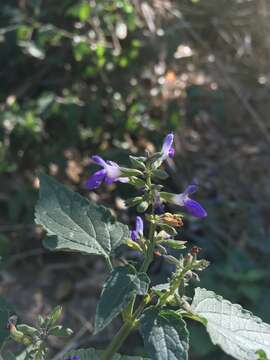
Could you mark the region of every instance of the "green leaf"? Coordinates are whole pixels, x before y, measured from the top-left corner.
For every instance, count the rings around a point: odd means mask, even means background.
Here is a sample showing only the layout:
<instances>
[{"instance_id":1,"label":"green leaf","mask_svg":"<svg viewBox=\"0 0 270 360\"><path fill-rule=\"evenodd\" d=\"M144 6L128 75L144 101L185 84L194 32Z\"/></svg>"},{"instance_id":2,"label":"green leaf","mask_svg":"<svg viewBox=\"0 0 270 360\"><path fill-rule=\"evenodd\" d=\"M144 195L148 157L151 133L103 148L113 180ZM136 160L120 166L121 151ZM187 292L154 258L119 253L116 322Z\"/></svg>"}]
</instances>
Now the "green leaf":
<instances>
[{"instance_id":1,"label":"green leaf","mask_svg":"<svg viewBox=\"0 0 270 360\"><path fill-rule=\"evenodd\" d=\"M195 294L192 305L192 309L194 313L206 319L207 323L206 327L211 339L213 343L218 345L228 354L239 360L257 360L256 351L259 349L264 351L269 358L270 354L270 326L254 315L237 304L233 304L212 292L205 289L197 288Z\"/></svg>"},{"instance_id":2,"label":"green leaf","mask_svg":"<svg viewBox=\"0 0 270 360\"><path fill-rule=\"evenodd\" d=\"M27 54L31 56L39 59L42 60L45 58L45 54L43 50L36 45L33 41L20 41L19 44L24 50Z\"/></svg>"},{"instance_id":3,"label":"green leaf","mask_svg":"<svg viewBox=\"0 0 270 360\"><path fill-rule=\"evenodd\" d=\"M57 325L53 327L48 331L49 336L50 335L60 337L65 337L69 336L73 334L73 331L69 328L64 328L64 327L60 325Z\"/></svg>"},{"instance_id":4,"label":"green leaf","mask_svg":"<svg viewBox=\"0 0 270 360\"><path fill-rule=\"evenodd\" d=\"M100 360L100 356L103 352L92 348L88 348L90 349L81 349L69 352L62 358L63 360L67 358L67 357L78 356L80 357L80 360ZM146 358L145 358L138 356L129 356L117 354L116 353L112 359L113 360L151 360Z\"/></svg>"},{"instance_id":5,"label":"green leaf","mask_svg":"<svg viewBox=\"0 0 270 360\"><path fill-rule=\"evenodd\" d=\"M188 360L189 336L186 326L186 324L180 315L171 310L158 310L157 308L151 307L144 312L141 319L141 326L140 330L143 338L145 347L149 354L153 360Z\"/></svg>"},{"instance_id":6,"label":"green leaf","mask_svg":"<svg viewBox=\"0 0 270 360\"><path fill-rule=\"evenodd\" d=\"M115 268L105 283L102 291L100 300L97 307L95 322L95 333L97 333L104 329L129 303L132 298L135 294L142 295L146 294L149 286L150 280L145 273L136 273L136 270L131 266L120 267Z\"/></svg>"},{"instance_id":7,"label":"green leaf","mask_svg":"<svg viewBox=\"0 0 270 360\"><path fill-rule=\"evenodd\" d=\"M38 330L35 328L25 324L19 324L16 326L18 331L21 331L24 335L33 336L37 334L38 334Z\"/></svg>"},{"instance_id":8,"label":"green leaf","mask_svg":"<svg viewBox=\"0 0 270 360\"><path fill-rule=\"evenodd\" d=\"M185 243L186 245L186 241L174 240L166 240L162 241L162 244L166 245L174 249L179 249L177 250L184 249L186 248Z\"/></svg>"},{"instance_id":9,"label":"green leaf","mask_svg":"<svg viewBox=\"0 0 270 360\"><path fill-rule=\"evenodd\" d=\"M144 157L138 157L132 156L130 155L129 157L132 165L136 168L140 169L145 170L146 166L145 165L146 158Z\"/></svg>"},{"instance_id":10,"label":"green leaf","mask_svg":"<svg viewBox=\"0 0 270 360\"><path fill-rule=\"evenodd\" d=\"M256 353L258 356L258 360L268 360L266 355L264 351L262 350L257 350Z\"/></svg>"},{"instance_id":11,"label":"green leaf","mask_svg":"<svg viewBox=\"0 0 270 360\"><path fill-rule=\"evenodd\" d=\"M15 307L10 304L2 297L0 297L0 347L1 345L9 335L9 331L7 329L7 322L10 315L15 312Z\"/></svg>"},{"instance_id":12,"label":"green leaf","mask_svg":"<svg viewBox=\"0 0 270 360\"><path fill-rule=\"evenodd\" d=\"M104 207L92 203L77 193L73 192L50 177L45 175L40 175L40 191L39 200L35 209L36 223L42 225L48 233L48 237L43 242L45 247L51 250L63 250L76 251L87 254L103 255L107 259L129 236L129 230L127 226L116 221L112 216L109 210Z\"/></svg>"},{"instance_id":13,"label":"green leaf","mask_svg":"<svg viewBox=\"0 0 270 360\"><path fill-rule=\"evenodd\" d=\"M154 170L153 173L153 177L161 180L166 180L169 176L167 172L162 170L156 169L158 170Z\"/></svg>"},{"instance_id":14,"label":"green leaf","mask_svg":"<svg viewBox=\"0 0 270 360\"><path fill-rule=\"evenodd\" d=\"M62 313L62 307L58 305L58 306L55 307L47 317L45 320L45 323L48 328L55 325L59 320Z\"/></svg>"},{"instance_id":15,"label":"green leaf","mask_svg":"<svg viewBox=\"0 0 270 360\"><path fill-rule=\"evenodd\" d=\"M73 5L73 6L68 9L67 14L72 16L77 17L83 22L87 20L89 17L91 12L91 8L89 3L86 1L82 1L81 3Z\"/></svg>"}]
</instances>

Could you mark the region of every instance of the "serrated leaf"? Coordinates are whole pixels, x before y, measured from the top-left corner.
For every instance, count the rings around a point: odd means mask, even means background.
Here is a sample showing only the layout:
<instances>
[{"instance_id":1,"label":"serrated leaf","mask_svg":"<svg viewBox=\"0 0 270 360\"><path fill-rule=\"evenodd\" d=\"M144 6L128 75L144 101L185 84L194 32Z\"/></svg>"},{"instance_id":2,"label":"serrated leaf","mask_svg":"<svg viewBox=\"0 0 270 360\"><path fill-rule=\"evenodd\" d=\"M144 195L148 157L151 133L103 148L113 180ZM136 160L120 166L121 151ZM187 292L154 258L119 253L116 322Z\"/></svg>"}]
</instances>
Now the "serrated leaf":
<instances>
[{"instance_id":1,"label":"serrated leaf","mask_svg":"<svg viewBox=\"0 0 270 360\"><path fill-rule=\"evenodd\" d=\"M100 300L97 307L95 322L95 333L99 332L105 328L129 303L132 297L136 294L141 295L146 294L149 286L150 280L145 273L136 273L136 270L130 266L125 266L116 268L115 268L105 283L102 291Z\"/></svg>"},{"instance_id":2,"label":"serrated leaf","mask_svg":"<svg viewBox=\"0 0 270 360\"><path fill-rule=\"evenodd\" d=\"M108 209L90 202L79 194L68 189L49 176L40 175L40 191L39 200L36 206L35 213L35 219L36 223L42 225L47 232L48 237L44 239L44 246L50 250L63 250L76 251L87 254L91 254L102 255L107 258L129 237L129 230L127 226L115 220Z\"/></svg>"},{"instance_id":3,"label":"serrated leaf","mask_svg":"<svg viewBox=\"0 0 270 360\"><path fill-rule=\"evenodd\" d=\"M194 313L206 319L207 323L206 327L211 339L213 343L219 345L226 353L239 360L257 360L256 350L260 349L264 351L269 358L270 354L270 326L254 315L237 304L233 304L212 292L205 289L197 288L195 294L192 305L192 309Z\"/></svg>"},{"instance_id":4,"label":"serrated leaf","mask_svg":"<svg viewBox=\"0 0 270 360\"><path fill-rule=\"evenodd\" d=\"M100 360L100 356L103 352L92 348L88 348L90 349L81 349L73 351L68 352L62 359L63 360L69 357L76 356L77 356L82 360ZM115 354L112 360L149 360L151 359L141 357L139 356L127 356L125 355Z\"/></svg>"},{"instance_id":5,"label":"serrated leaf","mask_svg":"<svg viewBox=\"0 0 270 360\"><path fill-rule=\"evenodd\" d=\"M159 310L153 307L145 311L141 318L141 326L140 331L144 341L145 348L153 360L188 360L189 336L186 326L186 324L180 315L171 310Z\"/></svg>"}]
</instances>

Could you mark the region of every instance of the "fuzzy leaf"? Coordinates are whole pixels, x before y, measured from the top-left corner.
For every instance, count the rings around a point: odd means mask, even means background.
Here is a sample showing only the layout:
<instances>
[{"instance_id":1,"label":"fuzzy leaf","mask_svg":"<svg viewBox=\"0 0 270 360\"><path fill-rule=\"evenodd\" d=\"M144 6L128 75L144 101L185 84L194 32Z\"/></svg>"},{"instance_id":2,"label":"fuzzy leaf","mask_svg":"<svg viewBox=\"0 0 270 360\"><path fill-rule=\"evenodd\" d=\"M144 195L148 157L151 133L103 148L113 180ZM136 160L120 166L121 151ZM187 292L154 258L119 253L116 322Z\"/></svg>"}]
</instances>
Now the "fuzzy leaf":
<instances>
[{"instance_id":1,"label":"fuzzy leaf","mask_svg":"<svg viewBox=\"0 0 270 360\"><path fill-rule=\"evenodd\" d=\"M95 322L95 333L97 333L104 329L129 303L134 294L142 295L147 293L150 280L145 273L136 273L136 270L130 266L123 267L119 267L114 269L105 283L102 291L100 300L97 307Z\"/></svg>"},{"instance_id":2,"label":"fuzzy leaf","mask_svg":"<svg viewBox=\"0 0 270 360\"><path fill-rule=\"evenodd\" d=\"M112 254L114 250L122 244L125 240L129 238L129 230L127 226L116 221L112 216L109 210L104 207L92 203L77 193L73 192L65 187L49 176L40 175L40 193L38 202L35 211L35 219L36 223L42 225L47 232L48 237L44 239L44 246L50 250L63 250L76 251L87 254L91 254L102 255L107 258Z\"/></svg>"},{"instance_id":3,"label":"fuzzy leaf","mask_svg":"<svg viewBox=\"0 0 270 360\"><path fill-rule=\"evenodd\" d=\"M237 304L233 304L212 292L205 289L197 288L195 294L192 305L192 309L194 313L206 319L207 323L206 327L211 339L213 343L219 345L226 353L239 360L257 360L258 356L255 352L259 349L264 351L269 358L270 356L270 326L254 315Z\"/></svg>"},{"instance_id":4,"label":"fuzzy leaf","mask_svg":"<svg viewBox=\"0 0 270 360\"><path fill-rule=\"evenodd\" d=\"M188 360L189 336L186 326L186 324L180 315L171 310L159 310L155 308L148 308L142 316L141 321L141 327L140 331L142 335L146 349L153 360Z\"/></svg>"}]
</instances>

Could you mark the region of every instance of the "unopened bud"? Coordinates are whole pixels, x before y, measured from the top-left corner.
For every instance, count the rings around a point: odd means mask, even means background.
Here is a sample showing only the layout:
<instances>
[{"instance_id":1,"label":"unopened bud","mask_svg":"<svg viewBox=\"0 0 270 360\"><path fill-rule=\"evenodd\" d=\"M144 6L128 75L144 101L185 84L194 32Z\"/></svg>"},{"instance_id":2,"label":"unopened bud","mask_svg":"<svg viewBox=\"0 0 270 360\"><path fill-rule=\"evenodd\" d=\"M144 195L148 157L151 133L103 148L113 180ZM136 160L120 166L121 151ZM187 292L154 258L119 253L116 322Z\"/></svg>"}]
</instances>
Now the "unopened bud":
<instances>
[{"instance_id":1,"label":"unopened bud","mask_svg":"<svg viewBox=\"0 0 270 360\"><path fill-rule=\"evenodd\" d=\"M185 261L185 266L193 264L192 263L194 258L192 254L190 253L186 254L186 255L184 259Z\"/></svg>"},{"instance_id":2,"label":"unopened bud","mask_svg":"<svg viewBox=\"0 0 270 360\"><path fill-rule=\"evenodd\" d=\"M145 212L148 208L149 207L149 203L146 201L141 202L136 208L138 212L141 213Z\"/></svg>"},{"instance_id":3,"label":"unopened bud","mask_svg":"<svg viewBox=\"0 0 270 360\"><path fill-rule=\"evenodd\" d=\"M202 248L195 246L194 245L191 249L191 253L193 254L197 254L201 252L202 250Z\"/></svg>"},{"instance_id":4,"label":"unopened bud","mask_svg":"<svg viewBox=\"0 0 270 360\"><path fill-rule=\"evenodd\" d=\"M144 304L148 304L151 300L151 296L148 294L144 296L143 300Z\"/></svg>"},{"instance_id":5,"label":"unopened bud","mask_svg":"<svg viewBox=\"0 0 270 360\"><path fill-rule=\"evenodd\" d=\"M128 239L125 243L126 245L134 250L141 252L143 252L143 251L140 245L136 242L130 239Z\"/></svg>"},{"instance_id":6,"label":"unopened bud","mask_svg":"<svg viewBox=\"0 0 270 360\"><path fill-rule=\"evenodd\" d=\"M193 274L191 270L190 270L186 272L185 274L185 278L188 282L193 276Z\"/></svg>"}]
</instances>

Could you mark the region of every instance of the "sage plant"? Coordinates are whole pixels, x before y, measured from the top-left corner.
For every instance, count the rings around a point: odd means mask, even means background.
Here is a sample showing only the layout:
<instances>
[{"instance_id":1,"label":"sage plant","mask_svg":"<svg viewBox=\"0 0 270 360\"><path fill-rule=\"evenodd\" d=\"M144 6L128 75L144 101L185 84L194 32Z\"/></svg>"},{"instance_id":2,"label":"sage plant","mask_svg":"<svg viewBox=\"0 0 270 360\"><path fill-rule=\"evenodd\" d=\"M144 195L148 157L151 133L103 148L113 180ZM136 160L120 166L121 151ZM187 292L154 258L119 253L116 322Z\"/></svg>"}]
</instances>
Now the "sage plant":
<instances>
[{"instance_id":1,"label":"sage plant","mask_svg":"<svg viewBox=\"0 0 270 360\"><path fill-rule=\"evenodd\" d=\"M206 329L213 343L219 345L226 353L239 360L267 359L270 355L270 326L240 306L232 303L211 291L196 287L192 299L186 289L199 281L199 274L208 267L209 262L200 256L201 249L181 240L186 215L197 217L201 222L208 214L201 204L194 199L198 186L193 183L188 186L179 195L166 191L166 180L168 175L164 169L164 163L174 157L173 134L167 134L159 152L142 156L130 156L131 167L127 168L96 155L91 160L101 168L91 175L85 183L89 191L93 191L104 184L126 183L136 188L138 195L126 200L127 207L135 207L138 215L130 227L116 220L109 210L99 204L91 202L77 193L73 192L47 175L40 175L40 195L36 210L36 223L42 225L48 234L42 243L49 250L73 251L86 255L96 255L103 256L108 266L108 277L103 286L95 317L95 334L102 332L118 315L122 318L122 325L105 350L88 349L75 349L67 353L63 359L100 360L122 359L187 360L189 349L189 334L186 322L193 321L201 323ZM157 256L162 256L165 262L172 264L174 269L167 282L153 286L149 274L149 268ZM122 345L130 334L138 330L144 342L145 358L119 355ZM135 251L141 255L130 261L117 257L117 248L127 246L126 252ZM165 212L165 208L177 210L169 212ZM178 250L171 253L171 249Z\"/></svg>"}]
</instances>

